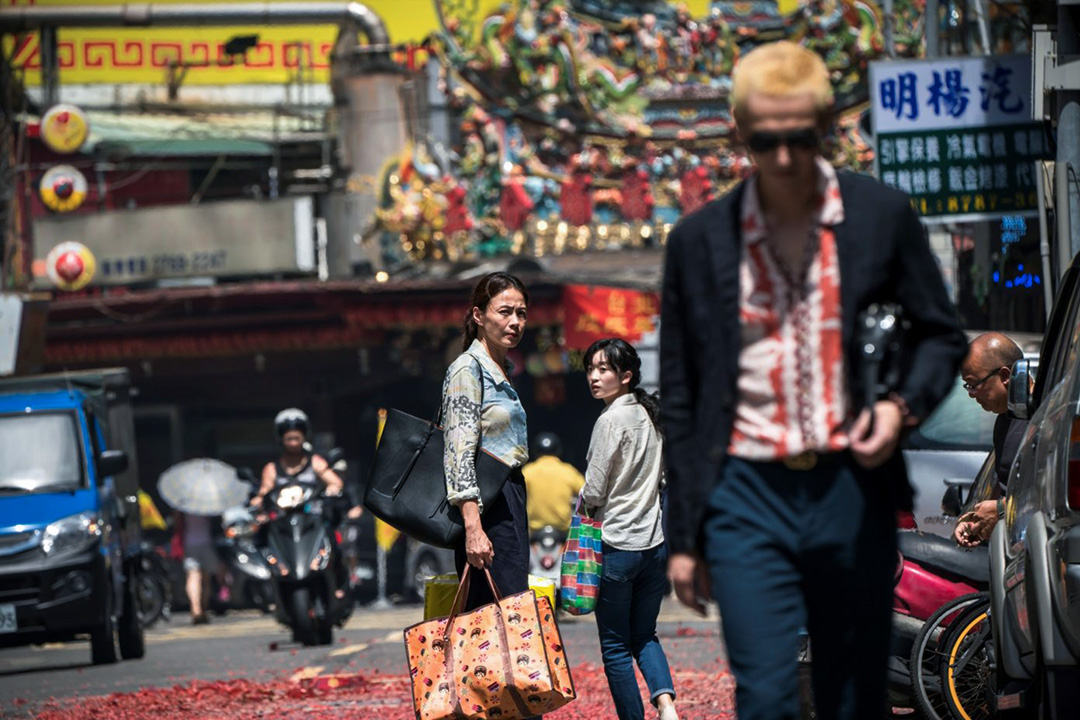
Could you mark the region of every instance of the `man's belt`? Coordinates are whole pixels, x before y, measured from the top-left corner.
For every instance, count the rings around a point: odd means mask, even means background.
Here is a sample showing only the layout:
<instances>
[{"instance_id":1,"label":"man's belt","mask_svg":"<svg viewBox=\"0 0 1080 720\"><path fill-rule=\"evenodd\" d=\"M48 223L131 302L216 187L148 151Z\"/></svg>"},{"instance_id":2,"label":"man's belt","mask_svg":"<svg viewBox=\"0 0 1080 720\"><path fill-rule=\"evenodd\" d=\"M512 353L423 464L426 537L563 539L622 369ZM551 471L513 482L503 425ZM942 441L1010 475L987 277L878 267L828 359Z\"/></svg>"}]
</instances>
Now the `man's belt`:
<instances>
[{"instance_id":1,"label":"man's belt","mask_svg":"<svg viewBox=\"0 0 1080 720\"><path fill-rule=\"evenodd\" d=\"M819 459L818 453L808 450L794 456L786 457L782 459L783 464L789 469L797 471L809 471L813 469L817 466Z\"/></svg>"}]
</instances>

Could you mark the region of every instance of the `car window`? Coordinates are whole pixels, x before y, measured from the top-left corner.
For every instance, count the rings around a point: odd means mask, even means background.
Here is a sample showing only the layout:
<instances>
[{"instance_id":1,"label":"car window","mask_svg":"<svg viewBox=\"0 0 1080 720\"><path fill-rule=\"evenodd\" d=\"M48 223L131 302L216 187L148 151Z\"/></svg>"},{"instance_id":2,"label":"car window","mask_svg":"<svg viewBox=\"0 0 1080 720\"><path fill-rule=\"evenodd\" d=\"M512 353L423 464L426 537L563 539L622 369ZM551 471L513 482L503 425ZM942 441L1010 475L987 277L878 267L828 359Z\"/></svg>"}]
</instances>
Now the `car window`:
<instances>
[{"instance_id":1,"label":"car window","mask_svg":"<svg viewBox=\"0 0 1080 720\"><path fill-rule=\"evenodd\" d=\"M973 510L977 503L995 498L997 485L996 474L996 454L992 449L986 460L980 469L971 490L962 507L962 513Z\"/></svg>"},{"instance_id":2,"label":"car window","mask_svg":"<svg viewBox=\"0 0 1080 720\"><path fill-rule=\"evenodd\" d=\"M983 410L964 390L962 378L958 377L946 398L916 430L909 434L904 444L904 449L941 450L963 450L990 451L993 443L993 430L997 415Z\"/></svg>"},{"instance_id":3,"label":"car window","mask_svg":"<svg viewBox=\"0 0 1080 720\"><path fill-rule=\"evenodd\" d=\"M1038 404L1048 389L1057 385L1067 368L1074 366L1077 354L1080 350L1080 328L1077 328L1077 294L1080 290L1076 270L1070 269L1065 278L1060 293L1054 304L1046 335L1046 343L1042 356L1045 361L1043 376L1036 386L1035 400Z\"/></svg>"}]
</instances>

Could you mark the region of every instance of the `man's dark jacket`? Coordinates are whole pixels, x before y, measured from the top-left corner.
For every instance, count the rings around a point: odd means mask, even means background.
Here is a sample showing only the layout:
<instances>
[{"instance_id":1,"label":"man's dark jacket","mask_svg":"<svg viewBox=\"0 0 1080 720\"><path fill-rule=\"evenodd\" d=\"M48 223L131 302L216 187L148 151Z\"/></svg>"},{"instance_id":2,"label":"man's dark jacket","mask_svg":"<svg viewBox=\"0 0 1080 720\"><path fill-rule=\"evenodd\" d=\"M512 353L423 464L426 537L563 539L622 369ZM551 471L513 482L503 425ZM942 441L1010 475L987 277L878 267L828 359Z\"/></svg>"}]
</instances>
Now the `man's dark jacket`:
<instances>
[{"instance_id":1,"label":"man's dark jacket","mask_svg":"<svg viewBox=\"0 0 1080 720\"><path fill-rule=\"evenodd\" d=\"M735 413L741 339L739 304L739 267L741 251L740 209L746 185L742 183L725 196L683 220L668 238L662 290L660 376L668 489L668 540L670 552L694 552L698 549L699 532L711 490L727 452ZM896 392L906 403L911 416L923 420L950 390L967 346L925 234L907 196L865 176L842 172L838 173L845 220L834 227L839 260L844 347L851 398L862 398L858 369L860 365L855 329L856 316L874 302L899 302L911 328L905 335L907 366ZM898 509L911 509L912 494L900 452L872 473L889 488Z\"/></svg>"}]
</instances>

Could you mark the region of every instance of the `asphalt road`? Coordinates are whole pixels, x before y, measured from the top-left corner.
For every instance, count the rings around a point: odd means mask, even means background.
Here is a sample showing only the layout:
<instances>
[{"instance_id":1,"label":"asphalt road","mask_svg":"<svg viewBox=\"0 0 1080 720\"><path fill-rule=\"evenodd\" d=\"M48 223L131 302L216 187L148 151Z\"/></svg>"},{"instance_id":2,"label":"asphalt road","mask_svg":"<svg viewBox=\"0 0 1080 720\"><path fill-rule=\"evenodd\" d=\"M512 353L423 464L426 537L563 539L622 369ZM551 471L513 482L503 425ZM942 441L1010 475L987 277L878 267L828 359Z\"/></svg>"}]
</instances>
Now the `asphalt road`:
<instances>
[{"instance_id":1,"label":"asphalt road","mask_svg":"<svg viewBox=\"0 0 1080 720\"><path fill-rule=\"evenodd\" d=\"M273 619L254 611L233 612L206 625L192 626L186 614L177 615L168 623L161 623L148 631L146 658L107 666L91 666L88 642L0 650L0 717L36 717L44 710L52 713L50 717L82 717L76 709L95 698L156 688L202 687L201 682L250 680L243 687L289 687L289 683L310 685L317 678L379 677L388 682L404 682L407 672L401 629L423 619L421 606L407 606L378 611L359 607L330 647L306 648L290 641L290 634ZM660 617L659 632L676 679L706 687L727 670L716 618L700 619L669 600ZM590 676L592 701L604 704L601 658L593 619L564 617L560 625L571 666L577 675ZM395 711L380 717L413 717L407 691L403 691L396 686ZM196 705L185 716L200 716ZM266 713L252 711L252 716L264 717ZM349 702L345 697L339 701L346 708ZM699 716L718 717L713 711Z\"/></svg>"}]
</instances>

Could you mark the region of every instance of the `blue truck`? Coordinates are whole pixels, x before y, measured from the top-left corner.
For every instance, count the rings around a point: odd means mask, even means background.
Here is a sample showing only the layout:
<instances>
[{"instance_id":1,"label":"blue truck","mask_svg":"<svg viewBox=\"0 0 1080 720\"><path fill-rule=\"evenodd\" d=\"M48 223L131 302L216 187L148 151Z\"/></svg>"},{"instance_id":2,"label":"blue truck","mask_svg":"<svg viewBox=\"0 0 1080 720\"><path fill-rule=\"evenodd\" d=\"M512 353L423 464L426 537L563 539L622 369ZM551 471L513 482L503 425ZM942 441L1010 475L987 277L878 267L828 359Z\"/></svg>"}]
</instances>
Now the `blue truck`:
<instances>
[{"instance_id":1,"label":"blue truck","mask_svg":"<svg viewBox=\"0 0 1080 720\"><path fill-rule=\"evenodd\" d=\"M137 497L138 483L130 377L124 368L0 379L0 648L90 638L92 663L105 664L145 655L144 637L137 610L135 570L141 533Z\"/></svg>"}]
</instances>

